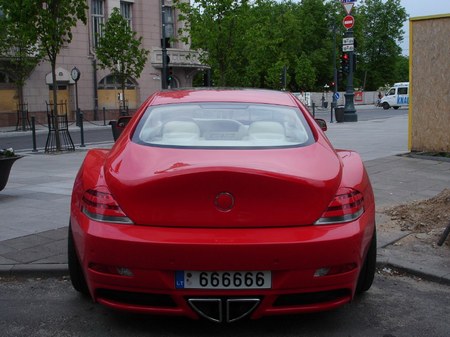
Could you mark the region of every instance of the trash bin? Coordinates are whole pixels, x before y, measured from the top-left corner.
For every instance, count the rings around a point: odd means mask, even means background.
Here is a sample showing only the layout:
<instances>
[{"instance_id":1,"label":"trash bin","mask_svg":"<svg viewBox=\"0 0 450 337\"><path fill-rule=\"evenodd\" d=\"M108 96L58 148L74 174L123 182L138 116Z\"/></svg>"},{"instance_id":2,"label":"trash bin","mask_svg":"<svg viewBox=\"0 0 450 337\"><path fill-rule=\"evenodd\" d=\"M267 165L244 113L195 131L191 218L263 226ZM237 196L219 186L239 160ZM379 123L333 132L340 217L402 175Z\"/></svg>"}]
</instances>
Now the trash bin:
<instances>
[{"instance_id":1,"label":"trash bin","mask_svg":"<svg viewBox=\"0 0 450 337\"><path fill-rule=\"evenodd\" d=\"M111 125L114 141L115 141L118 139L122 132L125 128L130 120L131 120L131 116L120 116L117 121L111 121L110 120L109 125Z\"/></svg>"},{"instance_id":2,"label":"trash bin","mask_svg":"<svg viewBox=\"0 0 450 337\"><path fill-rule=\"evenodd\" d=\"M335 118L336 122L341 123L339 122L344 122L344 107L336 107L335 110Z\"/></svg>"},{"instance_id":3,"label":"trash bin","mask_svg":"<svg viewBox=\"0 0 450 337\"><path fill-rule=\"evenodd\" d=\"M117 121L111 121L110 120L109 125L111 125L112 132L114 141L116 141L119 136L120 136L121 130L118 130L117 125Z\"/></svg>"}]
</instances>

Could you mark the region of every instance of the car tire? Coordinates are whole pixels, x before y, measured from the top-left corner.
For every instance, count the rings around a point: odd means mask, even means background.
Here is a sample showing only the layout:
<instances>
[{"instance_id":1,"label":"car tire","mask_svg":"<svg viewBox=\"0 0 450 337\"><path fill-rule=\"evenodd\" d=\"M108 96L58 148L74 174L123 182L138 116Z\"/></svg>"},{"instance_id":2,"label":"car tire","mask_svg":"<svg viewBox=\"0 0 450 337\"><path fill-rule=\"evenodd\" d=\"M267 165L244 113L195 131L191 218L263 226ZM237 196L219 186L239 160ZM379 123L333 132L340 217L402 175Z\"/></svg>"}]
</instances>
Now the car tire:
<instances>
[{"instance_id":1,"label":"car tire","mask_svg":"<svg viewBox=\"0 0 450 337\"><path fill-rule=\"evenodd\" d=\"M383 102L382 106L383 108L383 109L387 110L391 107L390 106L387 102Z\"/></svg>"},{"instance_id":2,"label":"car tire","mask_svg":"<svg viewBox=\"0 0 450 337\"><path fill-rule=\"evenodd\" d=\"M356 289L356 293L359 294L369 290L373 282L376 270L377 241L376 230L375 229L365 261L363 266L360 272Z\"/></svg>"},{"instance_id":3,"label":"car tire","mask_svg":"<svg viewBox=\"0 0 450 337\"><path fill-rule=\"evenodd\" d=\"M84 276L82 268L77 255L75 244L73 237L71 226L69 224L68 237L68 259L69 273L71 281L73 288L84 295L88 295L89 293L88 287Z\"/></svg>"},{"instance_id":4,"label":"car tire","mask_svg":"<svg viewBox=\"0 0 450 337\"><path fill-rule=\"evenodd\" d=\"M399 109L399 106L395 106L393 107L395 110Z\"/></svg>"}]
</instances>

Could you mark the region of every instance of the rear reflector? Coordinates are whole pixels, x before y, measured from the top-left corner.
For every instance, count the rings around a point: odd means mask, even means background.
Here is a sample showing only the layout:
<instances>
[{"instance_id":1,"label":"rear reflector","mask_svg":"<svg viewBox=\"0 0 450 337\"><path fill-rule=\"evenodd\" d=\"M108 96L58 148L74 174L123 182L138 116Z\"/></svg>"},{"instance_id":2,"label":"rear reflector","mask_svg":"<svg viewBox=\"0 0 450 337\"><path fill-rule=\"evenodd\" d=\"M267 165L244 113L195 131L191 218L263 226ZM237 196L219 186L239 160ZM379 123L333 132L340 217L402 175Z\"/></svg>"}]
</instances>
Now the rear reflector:
<instances>
[{"instance_id":1,"label":"rear reflector","mask_svg":"<svg viewBox=\"0 0 450 337\"><path fill-rule=\"evenodd\" d=\"M339 223L343 223L352 221L356 219L362 215L364 211L364 199L362 193L353 189L349 188L340 188L336 195L318 221L315 222L315 225L333 224Z\"/></svg>"},{"instance_id":2,"label":"rear reflector","mask_svg":"<svg viewBox=\"0 0 450 337\"><path fill-rule=\"evenodd\" d=\"M353 270L357 267L356 263L348 263L346 264L339 265L337 266L320 268L315 271L314 276L315 277L320 277L345 273L349 272Z\"/></svg>"},{"instance_id":3,"label":"rear reflector","mask_svg":"<svg viewBox=\"0 0 450 337\"><path fill-rule=\"evenodd\" d=\"M106 186L99 186L94 189L90 189L85 191L82 199L83 203L82 208L82 212L91 219L96 221L117 223L126 224L131 224L133 223L122 210L111 194Z\"/></svg>"},{"instance_id":4,"label":"rear reflector","mask_svg":"<svg viewBox=\"0 0 450 337\"><path fill-rule=\"evenodd\" d=\"M121 276L132 277L134 276L133 272L129 269L124 267L118 267L106 265L95 263L89 263L89 264L88 268L94 271L99 272L105 274L119 275Z\"/></svg>"}]
</instances>

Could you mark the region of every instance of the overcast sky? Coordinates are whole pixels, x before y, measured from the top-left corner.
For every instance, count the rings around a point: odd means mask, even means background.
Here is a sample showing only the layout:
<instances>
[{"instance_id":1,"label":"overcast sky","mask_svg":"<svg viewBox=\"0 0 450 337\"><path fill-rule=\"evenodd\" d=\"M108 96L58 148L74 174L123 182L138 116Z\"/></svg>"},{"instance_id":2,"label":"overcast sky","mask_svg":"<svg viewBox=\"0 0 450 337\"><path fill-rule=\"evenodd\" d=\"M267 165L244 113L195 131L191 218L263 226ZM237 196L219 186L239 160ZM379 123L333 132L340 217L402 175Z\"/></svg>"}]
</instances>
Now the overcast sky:
<instances>
[{"instance_id":1,"label":"overcast sky","mask_svg":"<svg viewBox=\"0 0 450 337\"><path fill-rule=\"evenodd\" d=\"M401 4L405 9L407 13L411 17L427 16L431 15L444 14L450 14L450 0L401 0ZM404 41L401 46L403 50L403 55L409 55L409 20L405 21L404 29L405 33L404 37Z\"/></svg>"}]
</instances>

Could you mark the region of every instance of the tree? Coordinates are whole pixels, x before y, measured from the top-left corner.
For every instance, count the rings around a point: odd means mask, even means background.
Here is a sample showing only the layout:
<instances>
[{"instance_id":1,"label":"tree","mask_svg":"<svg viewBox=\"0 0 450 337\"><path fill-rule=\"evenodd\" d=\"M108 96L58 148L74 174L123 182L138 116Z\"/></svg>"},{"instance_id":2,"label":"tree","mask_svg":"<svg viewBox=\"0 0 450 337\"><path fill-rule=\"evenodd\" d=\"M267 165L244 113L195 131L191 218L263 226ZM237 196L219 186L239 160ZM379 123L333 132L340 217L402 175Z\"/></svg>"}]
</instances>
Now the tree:
<instances>
[{"instance_id":1,"label":"tree","mask_svg":"<svg viewBox=\"0 0 450 337\"><path fill-rule=\"evenodd\" d=\"M53 88L53 113L58 115L57 104L56 60L61 48L72 41L72 28L76 26L77 22L81 21L86 25L86 11L88 8L85 0L38 0L33 2L36 6L36 13L35 28L40 46L45 52L51 65ZM59 136L58 123L54 123L56 132L55 143L57 152L61 150L61 145Z\"/></svg>"},{"instance_id":2,"label":"tree","mask_svg":"<svg viewBox=\"0 0 450 337\"><path fill-rule=\"evenodd\" d=\"M296 2L289 0L280 1L270 0L193 0L189 2L178 0L177 8L182 12L179 18L187 23L181 33L185 42L191 42L191 48L205 50L203 62L211 66L214 80L218 85L263 87L275 89L279 87L278 77L280 64L288 66L288 90L316 90L333 81L333 56L336 55L336 63L339 64L342 37L345 30L341 23L346 11L338 1L306 0ZM357 42L358 68L354 83L360 83L366 74L371 87L376 87L381 83L388 81L394 82L399 53L400 49L398 45L403 38L402 26L406 16L404 9L400 5L400 0L387 0L385 4L380 0L365 0L360 8L354 8L352 14L356 16L354 31ZM336 53L334 52L333 34L335 30L337 38Z\"/></svg>"},{"instance_id":3,"label":"tree","mask_svg":"<svg viewBox=\"0 0 450 337\"><path fill-rule=\"evenodd\" d=\"M404 32L402 28L407 16L405 9L401 5L400 0L365 0L357 9L355 16L355 20L360 25L355 25L360 31L358 41L358 63L359 61L358 72L361 75L363 71L366 75L366 89L375 90L386 83L391 83L398 82L397 71L398 60L401 55L401 49L399 45L403 40Z\"/></svg>"},{"instance_id":4,"label":"tree","mask_svg":"<svg viewBox=\"0 0 450 337\"><path fill-rule=\"evenodd\" d=\"M136 32L133 31L126 20L122 16L118 8L114 8L110 17L104 26L103 35L99 37L99 43L96 50L97 57L100 62L99 65L101 69L109 69L119 82L121 87L123 100L125 100L125 88L127 79L131 77L139 78L143 70L148 57L149 51L141 47L142 41L142 37L136 38Z\"/></svg>"},{"instance_id":5,"label":"tree","mask_svg":"<svg viewBox=\"0 0 450 337\"><path fill-rule=\"evenodd\" d=\"M184 2L176 4L182 14L179 19L187 22L185 29L178 33L184 34L185 41L191 41L192 48L205 51L205 57L202 61L211 66L215 83L224 86L246 86L270 88L279 88L279 64L286 65L288 69L288 90L296 90L300 88L295 72L298 61L298 55L302 55L310 61L313 68L317 70L315 74L315 80L328 82L332 73L331 50L331 35L325 15L327 8L322 0L303 0L300 4L289 1L279 2L272 0L258 0L251 2L244 0L193 0L191 5ZM318 85L314 83L311 88Z\"/></svg>"},{"instance_id":6,"label":"tree","mask_svg":"<svg viewBox=\"0 0 450 337\"><path fill-rule=\"evenodd\" d=\"M300 91L310 90L313 88L316 82L316 72L313 66L311 61L307 58L305 54L302 54L298 59L296 66L296 81L302 90Z\"/></svg>"},{"instance_id":7,"label":"tree","mask_svg":"<svg viewBox=\"0 0 450 337\"><path fill-rule=\"evenodd\" d=\"M39 47L33 18L36 18L36 6L32 0L18 0L14 1L6 0L0 0L0 10L4 13L0 18L0 69L12 76L16 84L18 97L19 107L23 106L24 102L23 87L30 74L43 57Z\"/></svg>"},{"instance_id":8,"label":"tree","mask_svg":"<svg viewBox=\"0 0 450 337\"><path fill-rule=\"evenodd\" d=\"M245 25L243 13L247 7L247 0L193 0L192 5L188 2L181 0L176 0L177 7L182 13L179 18L187 24L179 30L179 34L184 42L191 42L192 49L201 49L207 52L204 56L201 61L210 65L212 69L214 81L217 85L222 86L233 85L233 82L242 77L242 73L236 71L235 65L240 62L239 58L241 53L239 51L242 46L242 35Z\"/></svg>"}]
</instances>

